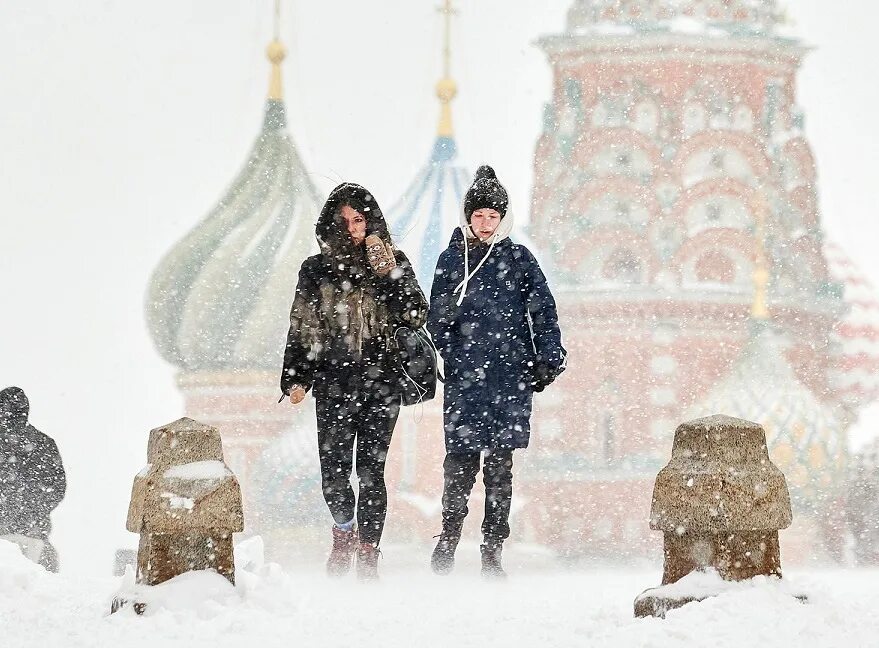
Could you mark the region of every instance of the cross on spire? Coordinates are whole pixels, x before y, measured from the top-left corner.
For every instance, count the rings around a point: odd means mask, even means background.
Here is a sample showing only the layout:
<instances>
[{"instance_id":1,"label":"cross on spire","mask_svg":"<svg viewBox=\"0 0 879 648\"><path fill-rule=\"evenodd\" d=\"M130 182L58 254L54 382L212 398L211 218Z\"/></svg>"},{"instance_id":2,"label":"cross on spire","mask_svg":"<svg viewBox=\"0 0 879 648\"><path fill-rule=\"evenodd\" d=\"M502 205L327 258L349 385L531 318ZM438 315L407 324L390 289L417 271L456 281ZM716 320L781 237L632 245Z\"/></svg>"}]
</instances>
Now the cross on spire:
<instances>
[{"instance_id":1,"label":"cross on spire","mask_svg":"<svg viewBox=\"0 0 879 648\"><path fill-rule=\"evenodd\" d=\"M444 4L436 10L444 16L444 34L443 57L443 73L445 78L450 78L451 42L451 21L452 15L457 14L457 10L452 6L452 0L444 0Z\"/></svg>"},{"instance_id":2,"label":"cross on spire","mask_svg":"<svg viewBox=\"0 0 879 648\"><path fill-rule=\"evenodd\" d=\"M451 110L451 102L457 94L457 85L451 77L451 17L457 13L452 4L452 0L443 0L443 5L436 10L443 15L444 23L443 46L443 77L436 86L437 95L441 103L441 113L438 130L438 135L442 137L452 137L453 133Z\"/></svg>"}]
</instances>

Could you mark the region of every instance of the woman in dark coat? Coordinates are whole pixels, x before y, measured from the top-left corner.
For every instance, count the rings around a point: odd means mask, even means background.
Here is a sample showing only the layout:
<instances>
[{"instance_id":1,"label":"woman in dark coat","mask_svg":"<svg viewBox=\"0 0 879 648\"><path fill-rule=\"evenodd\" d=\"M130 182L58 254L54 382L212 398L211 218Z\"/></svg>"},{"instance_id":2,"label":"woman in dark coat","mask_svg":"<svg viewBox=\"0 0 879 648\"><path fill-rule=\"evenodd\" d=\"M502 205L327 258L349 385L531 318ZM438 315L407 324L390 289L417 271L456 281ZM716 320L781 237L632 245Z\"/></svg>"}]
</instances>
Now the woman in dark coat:
<instances>
[{"instance_id":1,"label":"woman in dark coat","mask_svg":"<svg viewBox=\"0 0 879 648\"><path fill-rule=\"evenodd\" d=\"M347 182L333 189L317 221L316 232L321 252L303 261L290 316L290 324L280 385L293 404L300 402L312 388L316 401L319 452L324 496L335 523L332 531L334 544L326 567L332 576L347 573L356 552L358 576L366 580L377 577L378 548L386 514L387 496L384 478L385 461L401 403L402 381L392 334L399 327L419 328L426 322L427 304L407 257L393 248L384 217L372 194L361 186ZM350 479L355 452L359 492L356 502Z\"/></svg>"},{"instance_id":2,"label":"woman in dark coat","mask_svg":"<svg viewBox=\"0 0 879 648\"><path fill-rule=\"evenodd\" d=\"M481 166L466 196L461 227L454 232L448 248L440 255L432 288L428 328L445 363L444 414L446 457L444 462L443 529L432 557L432 567L437 574L451 571L469 497L484 454L483 472L486 494L482 552L482 570L484 575L503 575L500 558L502 544L509 534L508 521L512 491L512 452L528 446L533 392L542 390L564 370L566 354L561 342L555 302L536 259L526 247L514 243L507 237L513 225L506 192L489 166Z\"/></svg>"}]
</instances>

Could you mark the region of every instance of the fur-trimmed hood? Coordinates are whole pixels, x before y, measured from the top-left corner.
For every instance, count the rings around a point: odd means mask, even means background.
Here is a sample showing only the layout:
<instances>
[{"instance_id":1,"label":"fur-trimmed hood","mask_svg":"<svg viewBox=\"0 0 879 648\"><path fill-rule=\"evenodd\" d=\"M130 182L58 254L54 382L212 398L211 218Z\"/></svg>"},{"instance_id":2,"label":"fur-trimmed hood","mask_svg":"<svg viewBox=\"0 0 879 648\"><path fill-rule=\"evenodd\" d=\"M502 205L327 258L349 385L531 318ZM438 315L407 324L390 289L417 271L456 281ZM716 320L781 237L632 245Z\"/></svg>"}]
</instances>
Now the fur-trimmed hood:
<instances>
[{"instance_id":1,"label":"fur-trimmed hood","mask_svg":"<svg viewBox=\"0 0 879 648\"><path fill-rule=\"evenodd\" d=\"M356 246L349 237L345 221L340 212L343 205L348 205L366 217L366 235L375 234L387 243L391 242L389 231L381 209L372 193L362 186L354 183L342 183L332 190L323 206L316 225L316 237L322 254L337 262L336 266L351 266L356 274L361 274L366 262L364 246Z\"/></svg>"}]
</instances>

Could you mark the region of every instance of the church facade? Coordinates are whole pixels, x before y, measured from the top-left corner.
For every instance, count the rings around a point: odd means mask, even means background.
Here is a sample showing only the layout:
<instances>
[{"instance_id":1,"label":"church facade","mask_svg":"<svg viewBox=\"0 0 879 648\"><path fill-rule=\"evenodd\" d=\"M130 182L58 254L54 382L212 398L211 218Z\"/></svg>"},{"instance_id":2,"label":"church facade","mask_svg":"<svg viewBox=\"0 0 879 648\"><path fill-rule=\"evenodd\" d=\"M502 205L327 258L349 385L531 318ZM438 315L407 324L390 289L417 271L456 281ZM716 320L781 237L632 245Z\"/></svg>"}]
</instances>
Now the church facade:
<instances>
[{"instance_id":1,"label":"church facade","mask_svg":"<svg viewBox=\"0 0 879 648\"><path fill-rule=\"evenodd\" d=\"M659 546L647 528L653 480L668 458L675 425L688 417L721 412L752 419L766 426L770 455L788 477L800 525L787 534L794 548L819 541L833 554L842 542L832 512L839 509L847 460L847 432L859 409L879 396L879 304L838 249L827 253L818 202L816 168L796 98L797 72L808 49L784 33L783 19L775 0L576 0L568 12L565 31L541 39L554 84L534 156L533 200L528 230L514 235L542 254L559 309L570 366L557 383L536 398L531 446L517 462L512 539L548 547L561 557L620 555L621 544L634 555L651 555ZM313 226L321 204L286 126L280 72L283 49L277 41L269 47L272 74L264 124L243 169L213 210L164 257L153 275L145 307L149 326L160 354L176 367L187 415L221 428L228 462L242 482L249 533L262 533L275 560L310 547L325 550L330 522L321 497L313 406L295 409L276 399L288 310L300 262L315 249ZM469 173L458 161L450 107L458 89L449 72L448 31L445 70L436 92L442 106L435 145L408 190L387 215L397 244L411 257L427 292L433 265L458 219ZM402 411L388 461L389 507L386 541L427 544L439 528L443 449L440 399ZM470 505L474 518L482 507L478 487Z\"/></svg>"}]
</instances>

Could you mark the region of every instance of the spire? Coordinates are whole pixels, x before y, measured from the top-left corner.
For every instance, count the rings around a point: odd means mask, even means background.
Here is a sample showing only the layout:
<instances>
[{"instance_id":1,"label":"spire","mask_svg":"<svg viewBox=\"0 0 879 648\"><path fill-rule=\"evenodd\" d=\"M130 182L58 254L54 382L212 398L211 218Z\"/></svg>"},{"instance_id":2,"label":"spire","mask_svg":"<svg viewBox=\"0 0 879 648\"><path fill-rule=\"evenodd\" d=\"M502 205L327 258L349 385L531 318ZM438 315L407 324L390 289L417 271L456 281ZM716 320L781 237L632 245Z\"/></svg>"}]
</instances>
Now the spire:
<instances>
[{"instance_id":1,"label":"spire","mask_svg":"<svg viewBox=\"0 0 879 648\"><path fill-rule=\"evenodd\" d=\"M268 46L266 52L268 58L272 65L268 95L268 99L279 101L283 99L281 70L281 63L284 59L286 55L286 50L280 40L280 0L275 0L274 23L274 30L273 39Z\"/></svg>"},{"instance_id":2,"label":"spire","mask_svg":"<svg viewBox=\"0 0 879 648\"><path fill-rule=\"evenodd\" d=\"M441 103L441 111L438 129L438 137L453 137L453 128L451 108L451 102L457 94L457 86L450 73L451 57L451 17L456 12L452 6L452 0L444 0L444 5L437 10L444 16L443 66L443 76L437 84L436 89L437 96Z\"/></svg>"},{"instance_id":3,"label":"spire","mask_svg":"<svg viewBox=\"0 0 879 648\"><path fill-rule=\"evenodd\" d=\"M767 303L767 292L769 280L769 272L767 266L765 239L765 230L768 207L765 197L760 193L757 200L757 208L755 218L755 236L757 248L755 268L753 273L754 287L754 295L751 312L752 320L764 321L769 318Z\"/></svg>"}]
</instances>

